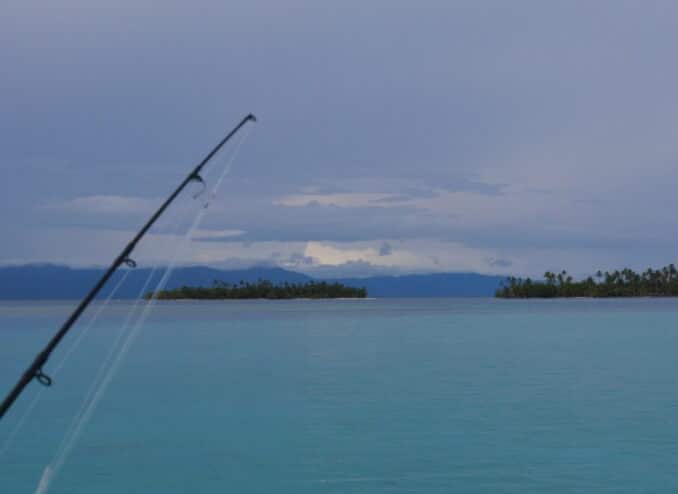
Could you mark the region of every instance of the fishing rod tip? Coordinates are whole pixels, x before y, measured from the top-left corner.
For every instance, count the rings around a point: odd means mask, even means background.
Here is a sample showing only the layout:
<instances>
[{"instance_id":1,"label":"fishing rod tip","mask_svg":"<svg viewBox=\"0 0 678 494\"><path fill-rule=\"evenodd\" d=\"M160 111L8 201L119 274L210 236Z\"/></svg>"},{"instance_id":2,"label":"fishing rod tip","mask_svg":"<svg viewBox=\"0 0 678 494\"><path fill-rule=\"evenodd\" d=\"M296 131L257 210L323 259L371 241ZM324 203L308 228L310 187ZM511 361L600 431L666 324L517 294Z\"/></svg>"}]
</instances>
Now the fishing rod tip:
<instances>
[{"instance_id":1,"label":"fishing rod tip","mask_svg":"<svg viewBox=\"0 0 678 494\"><path fill-rule=\"evenodd\" d=\"M257 122L257 119L255 115L251 113L247 115L246 119L250 120L254 122Z\"/></svg>"}]
</instances>

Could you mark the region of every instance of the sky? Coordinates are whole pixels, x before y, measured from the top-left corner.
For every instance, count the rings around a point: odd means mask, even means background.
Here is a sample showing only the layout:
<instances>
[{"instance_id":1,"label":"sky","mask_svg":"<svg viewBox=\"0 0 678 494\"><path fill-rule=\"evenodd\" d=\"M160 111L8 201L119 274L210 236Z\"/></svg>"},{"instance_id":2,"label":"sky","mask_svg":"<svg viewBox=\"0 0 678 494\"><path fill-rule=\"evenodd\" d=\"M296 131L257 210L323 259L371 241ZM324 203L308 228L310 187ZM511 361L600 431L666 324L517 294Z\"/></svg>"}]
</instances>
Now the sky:
<instances>
[{"instance_id":1,"label":"sky","mask_svg":"<svg viewBox=\"0 0 678 494\"><path fill-rule=\"evenodd\" d=\"M192 241L176 255L178 263L233 267L275 265L325 277L456 271L540 276L547 269L586 275L601 269L656 267L678 261L678 68L676 61L678 3L667 1L355 1L332 2L304 1L150 2L142 0L46 2L5 0L0 7L0 130L2 181L0 264L48 262L82 266L105 266L186 174L247 112L258 116ZM177 206L138 248L141 263L164 263L171 258L188 221L176 219L184 206ZM215 165L207 185L214 185L219 168Z\"/></svg>"}]
</instances>

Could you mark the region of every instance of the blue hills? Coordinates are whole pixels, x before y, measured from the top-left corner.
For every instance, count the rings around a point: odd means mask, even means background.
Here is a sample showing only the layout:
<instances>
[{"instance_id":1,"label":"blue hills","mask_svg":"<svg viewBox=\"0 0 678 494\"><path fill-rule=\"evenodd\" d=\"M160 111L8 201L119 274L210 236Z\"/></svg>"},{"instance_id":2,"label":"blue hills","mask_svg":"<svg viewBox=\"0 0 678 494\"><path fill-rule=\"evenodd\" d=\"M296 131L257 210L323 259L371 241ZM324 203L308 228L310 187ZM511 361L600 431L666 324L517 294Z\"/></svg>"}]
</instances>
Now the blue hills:
<instances>
[{"instance_id":1,"label":"blue hills","mask_svg":"<svg viewBox=\"0 0 678 494\"><path fill-rule=\"evenodd\" d=\"M365 287L370 297L490 297L505 277L468 273L437 273L396 276L379 276L363 278L342 278L330 280L357 287ZM76 268L47 264L32 264L28 265L0 267L0 299L8 300L63 299L78 299L84 296L105 270L98 268ZM176 288L184 285L193 286L211 286L216 279L227 283L252 282L262 279L278 283L302 283L315 279L307 275L275 267L255 267L244 269L224 270L200 266L176 267L167 283L167 288ZM160 279L162 271L149 268L122 269L115 273L101 292L100 297L106 297L122 278L126 277L116 293L114 298L133 299L153 288Z\"/></svg>"}]
</instances>

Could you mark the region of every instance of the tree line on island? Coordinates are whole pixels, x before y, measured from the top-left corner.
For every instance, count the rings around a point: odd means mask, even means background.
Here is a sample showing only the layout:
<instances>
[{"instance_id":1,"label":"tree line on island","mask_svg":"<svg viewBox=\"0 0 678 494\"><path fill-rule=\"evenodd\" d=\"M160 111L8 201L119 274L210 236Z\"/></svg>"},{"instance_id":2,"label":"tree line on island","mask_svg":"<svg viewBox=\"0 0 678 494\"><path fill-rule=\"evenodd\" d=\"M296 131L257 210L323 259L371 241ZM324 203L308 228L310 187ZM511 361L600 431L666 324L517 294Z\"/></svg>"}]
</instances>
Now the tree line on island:
<instances>
[{"instance_id":1,"label":"tree line on island","mask_svg":"<svg viewBox=\"0 0 678 494\"><path fill-rule=\"evenodd\" d=\"M259 280L255 283L241 281L237 285L214 280L212 287L200 287L182 286L178 288L158 291L155 295L157 299L242 299L293 299L297 298L320 299L343 298L365 298L367 294L367 289L347 286L337 282L333 283L328 283L324 281L309 281L305 283L285 283L275 284L267 280ZM149 299L154 296L153 292L147 292L143 298Z\"/></svg>"},{"instance_id":2,"label":"tree line on island","mask_svg":"<svg viewBox=\"0 0 678 494\"><path fill-rule=\"evenodd\" d=\"M565 270L557 274L549 271L545 272L543 281L526 278L509 277L496 291L495 296L499 298L544 298L567 297L629 297L678 296L678 271L673 263L662 268L655 270L649 268L641 273L637 273L630 269L617 270L610 272L597 271L595 277L591 276L579 281L575 281Z\"/></svg>"}]
</instances>

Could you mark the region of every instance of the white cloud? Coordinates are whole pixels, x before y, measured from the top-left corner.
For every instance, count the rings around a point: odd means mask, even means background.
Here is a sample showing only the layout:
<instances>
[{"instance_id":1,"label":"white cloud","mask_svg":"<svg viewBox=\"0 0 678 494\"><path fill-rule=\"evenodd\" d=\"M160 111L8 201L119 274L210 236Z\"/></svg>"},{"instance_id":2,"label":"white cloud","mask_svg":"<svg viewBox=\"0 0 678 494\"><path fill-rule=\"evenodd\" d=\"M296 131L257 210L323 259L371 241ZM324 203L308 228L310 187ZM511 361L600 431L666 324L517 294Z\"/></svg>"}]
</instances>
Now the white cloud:
<instances>
[{"instance_id":1,"label":"white cloud","mask_svg":"<svg viewBox=\"0 0 678 494\"><path fill-rule=\"evenodd\" d=\"M392 198L397 199L397 195L377 192L350 192L348 193L314 194L300 194L284 196L274 201L274 205L293 207L301 207L315 204L323 206L333 206L347 208L364 207L373 206L381 201L387 200Z\"/></svg>"},{"instance_id":2,"label":"white cloud","mask_svg":"<svg viewBox=\"0 0 678 494\"><path fill-rule=\"evenodd\" d=\"M212 240L228 238L241 236L246 233L244 230L234 229L217 230L205 229L197 229L194 233L193 237L195 241L206 240Z\"/></svg>"},{"instance_id":3,"label":"white cloud","mask_svg":"<svg viewBox=\"0 0 678 494\"><path fill-rule=\"evenodd\" d=\"M69 200L45 205L40 208L57 212L70 213L99 214L120 214L143 213L152 211L160 202L156 200L147 198L115 195L94 195L79 197Z\"/></svg>"},{"instance_id":4,"label":"white cloud","mask_svg":"<svg viewBox=\"0 0 678 494\"><path fill-rule=\"evenodd\" d=\"M376 265L400 268L407 268L411 269L421 265L423 260L413 253L407 250L391 248L391 252L386 255L382 255L381 246L384 242L332 244L321 242L308 242L304 251L305 256L313 258L316 264L336 266L347 263L361 261Z\"/></svg>"}]
</instances>

